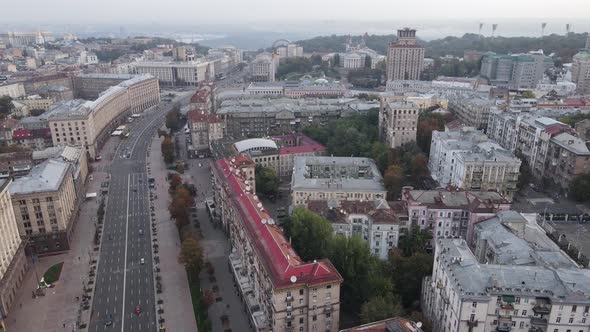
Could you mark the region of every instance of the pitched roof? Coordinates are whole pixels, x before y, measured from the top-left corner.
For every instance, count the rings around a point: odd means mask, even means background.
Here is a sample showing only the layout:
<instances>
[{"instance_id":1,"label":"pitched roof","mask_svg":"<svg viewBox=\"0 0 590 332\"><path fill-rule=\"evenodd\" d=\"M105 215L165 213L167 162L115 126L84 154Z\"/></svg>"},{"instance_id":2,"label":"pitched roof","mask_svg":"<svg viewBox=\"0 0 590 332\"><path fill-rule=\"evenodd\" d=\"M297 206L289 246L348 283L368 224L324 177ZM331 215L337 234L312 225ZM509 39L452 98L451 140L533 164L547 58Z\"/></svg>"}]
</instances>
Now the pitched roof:
<instances>
[{"instance_id":1,"label":"pitched roof","mask_svg":"<svg viewBox=\"0 0 590 332\"><path fill-rule=\"evenodd\" d=\"M224 190L227 190L232 200L244 230L247 234L274 287L279 288L288 287L300 284L318 284L328 282L341 282L342 278L338 272L329 260L324 259L306 263L299 257L290 244L285 238L281 230L272 219L254 194L247 190L246 180L236 168L235 161L220 159L215 164L215 168L225 180L226 186Z\"/></svg>"}]
</instances>

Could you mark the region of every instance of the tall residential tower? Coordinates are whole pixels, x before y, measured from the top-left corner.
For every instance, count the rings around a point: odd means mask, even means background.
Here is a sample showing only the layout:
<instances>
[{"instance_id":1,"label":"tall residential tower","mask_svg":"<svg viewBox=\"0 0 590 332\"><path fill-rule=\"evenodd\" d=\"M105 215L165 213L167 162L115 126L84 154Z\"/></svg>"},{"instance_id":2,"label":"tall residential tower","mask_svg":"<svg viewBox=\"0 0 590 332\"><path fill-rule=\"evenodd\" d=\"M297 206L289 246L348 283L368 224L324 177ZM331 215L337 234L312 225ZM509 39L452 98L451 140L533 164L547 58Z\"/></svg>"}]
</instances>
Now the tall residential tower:
<instances>
[{"instance_id":1,"label":"tall residential tower","mask_svg":"<svg viewBox=\"0 0 590 332\"><path fill-rule=\"evenodd\" d=\"M390 43L387 58L387 80L419 80L423 68L424 58L424 48L416 43L416 29L404 28L397 31L397 41Z\"/></svg>"}]
</instances>

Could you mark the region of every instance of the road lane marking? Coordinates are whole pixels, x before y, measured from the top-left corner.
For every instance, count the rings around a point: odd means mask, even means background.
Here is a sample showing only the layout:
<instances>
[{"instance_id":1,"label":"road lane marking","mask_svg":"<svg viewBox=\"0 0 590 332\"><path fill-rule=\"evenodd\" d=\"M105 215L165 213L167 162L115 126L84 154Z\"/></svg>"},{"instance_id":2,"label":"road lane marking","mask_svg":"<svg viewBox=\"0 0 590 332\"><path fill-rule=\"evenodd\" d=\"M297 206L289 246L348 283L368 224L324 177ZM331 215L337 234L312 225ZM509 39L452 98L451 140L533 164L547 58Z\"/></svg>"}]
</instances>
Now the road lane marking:
<instances>
[{"instance_id":1,"label":"road lane marking","mask_svg":"<svg viewBox=\"0 0 590 332\"><path fill-rule=\"evenodd\" d=\"M126 277L127 255L127 244L125 247L124 275L123 276L123 291L122 312L124 313L125 311L125 297L126 281ZM130 181L130 175L128 175L127 188L127 214L125 232L125 243L127 243L128 237L128 221L129 207L129 203L130 187L129 189ZM122 317L121 332L124 332L124 315Z\"/></svg>"}]
</instances>

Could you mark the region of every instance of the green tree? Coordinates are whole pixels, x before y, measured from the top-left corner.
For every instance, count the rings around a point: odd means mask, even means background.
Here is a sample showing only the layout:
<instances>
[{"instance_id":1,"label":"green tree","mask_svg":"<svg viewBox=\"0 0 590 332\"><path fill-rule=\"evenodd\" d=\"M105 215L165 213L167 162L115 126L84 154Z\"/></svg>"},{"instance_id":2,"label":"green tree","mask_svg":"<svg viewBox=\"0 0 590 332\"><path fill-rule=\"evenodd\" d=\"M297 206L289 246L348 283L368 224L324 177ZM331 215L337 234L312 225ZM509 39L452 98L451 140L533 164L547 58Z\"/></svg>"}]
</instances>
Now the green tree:
<instances>
[{"instance_id":1,"label":"green tree","mask_svg":"<svg viewBox=\"0 0 590 332\"><path fill-rule=\"evenodd\" d=\"M426 245L428 241L432 239L431 234L427 231L421 230L419 226L414 223L411 227L409 232L400 237L398 245L398 248L403 256L407 257L411 256L416 253L425 253Z\"/></svg>"},{"instance_id":2,"label":"green tree","mask_svg":"<svg viewBox=\"0 0 590 332\"><path fill-rule=\"evenodd\" d=\"M14 106L12 103L12 98L9 96L0 96L0 119L5 119L9 114L13 112L14 108Z\"/></svg>"},{"instance_id":3,"label":"green tree","mask_svg":"<svg viewBox=\"0 0 590 332\"><path fill-rule=\"evenodd\" d=\"M164 160L167 164L172 164L170 163L174 162L175 156L175 148L174 143L171 137L169 136L165 136L165 137L161 144L161 149Z\"/></svg>"},{"instance_id":4,"label":"green tree","mask_svg":"<svg viewBox=\"0 0 590 332\"><path fill-rule=\"evenodd\" d=\"M392 165L389 165L385 172L383 177L383 181L384 185L388 192L388 197L392 199L396 199L400 194L402 188L404 184L404 176L402 167L393 163Z\"/></svg>"},{"instance_id":5,"label":"green tree","mask_svg":"<svg viewBox=\"0 0 590 332\"><path fill-rule=\"evenodd\" d=\"M524 98L536 98L535 93L534 95L533 91L529 90L524 90L526 91L523 91L521 95L523 99Z\"/></svg>"},{"instance_id":6,"label":"green tree","mask_svg":"<svg viewBox=\"0 0 590 332\"><path fill-rule=\"evenodd\" d=\"M364 324L402 315L404 311L398 300L389 296L384 296L380 295L370 299L361 306L361 314L360 312L361 323Z\"/></svg>"},{"instance_id":7,"label":"green tree","mask_svg":"<svg viewBox=\"0 0 590 332\"><path fill-rule=\"evenodd\" d=\"M285 224L285 231L288 237L292 238L293 247L294 247L302 259L307 260L319 259L327 257L329 247L329 243L332 237L333 230L331 223L322 217L302 207L298 207L293 210L292 215Z\"/></svg>"},{"instance_id":8,"label":"green tree","mask_svg":"<svg viewBox=\"0 0 590 332\"><path fill-rule=\"evenodd\" d=\"M367 68L371 68L372 66L372 58L370 56L366 55L365 56L365 60L364 67Z\"/></svg>"},{"instance_id":9,"label":"green tree","mask_svg":"<svg viewBox=\"0 0 590 332\"><path fill-rule=\"evenodd\" d=\"M277 175L276 170L272 168L259 165L256 165L255 172L255 176L256 190L257 194L266 196L267 197L273 197L277 195L279 188L279 179Z\"/></svg>"},{"instance_id":10,"label":"green tree","mask_svg":"<svg viewBox=\"0 0 590 332\"><path fill-rule=\"evenodd\" d=\"M571 181L570 188L570 192L573 197L576 201L582 202L586 202L590 201L590 173L585 173L587 174L582 174L578 175Z\"/></svg>"},{"instance_id":11,"label":"green tree","mask_svg":"<svg viewBox=\"0 0 590 332\"><path fill-rule=\"evenodd\" d=\"M418 307L421 291L422 278L432 273L433 258L432 255L424 253L415 253L408 257L402 256L398 250L392 250L390 254L389 261L393 282L397 287L398 294L400 295L403 306L407 308L414 307Z\"/></svg>"},{"instance_id":12,"label":"green tree","mask_svg":"<svg viewBox=\"0 0 590 332\"><path fill-rule=\"evenodd\" d=\"M193 237L188 237L182 241L180 253L179 257L179 261L184 265L191 279L198 278L200 272L203 266L203 253L198 241Z\"/></svg>"},{"instance_id":13,"label":"green tree","mask_svg":"<svg viewBox=\"0 0 590 332\"><path fill-rule=\"evenodd\" d=\"M336 53L333 58L333 62L332 66L334 67L338 67L340 64L340 55L337 53Z\"/></svg>"},{"instance_id":14,"label":"green tree","mask_svg":"<svg viewBox=\"0 0 590 332\"><path fill-rule=\"evenodd\" d=\"M166 127L170 129L171 133L178 131L181 127L182 126L181 121L181 117L180 106L178 105L174 105L173 107L166 115L165 123Z\"/></svg>"}]
</instances>

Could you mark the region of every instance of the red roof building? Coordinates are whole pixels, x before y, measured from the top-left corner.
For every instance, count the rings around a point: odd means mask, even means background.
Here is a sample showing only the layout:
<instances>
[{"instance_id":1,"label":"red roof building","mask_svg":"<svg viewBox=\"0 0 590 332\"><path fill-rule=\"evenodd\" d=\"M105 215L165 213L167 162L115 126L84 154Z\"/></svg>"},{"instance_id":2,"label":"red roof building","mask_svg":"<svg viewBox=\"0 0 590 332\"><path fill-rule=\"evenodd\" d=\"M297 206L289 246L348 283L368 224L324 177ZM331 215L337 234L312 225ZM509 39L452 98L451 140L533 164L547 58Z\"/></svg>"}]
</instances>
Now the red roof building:
<instances>
[{"instance_id":1,"label":"red roof building","mask_svg":"<svg viewBox=\"0 0 590 332\"><path fill-rule=\"evenodd\" d=\"M268 213L255 194L254 163L244 154L231 159L223 159L216 161L213 168L215 187L215 201L221 218L220 222L229 233L233 245L230 263L241 294L248 306L253 324L257 331L281 331L289 324L298 330L299 319L292 319L298 315L308 323L314 315L319 331L338 331L339 309L339 289L343 279L329 260L325 259L305 263L298 255L283 234L280 228ZM308 324L299 325L307 331ZM316 312L312 308L322 308Z\"/></svg>"}]
</instances>

